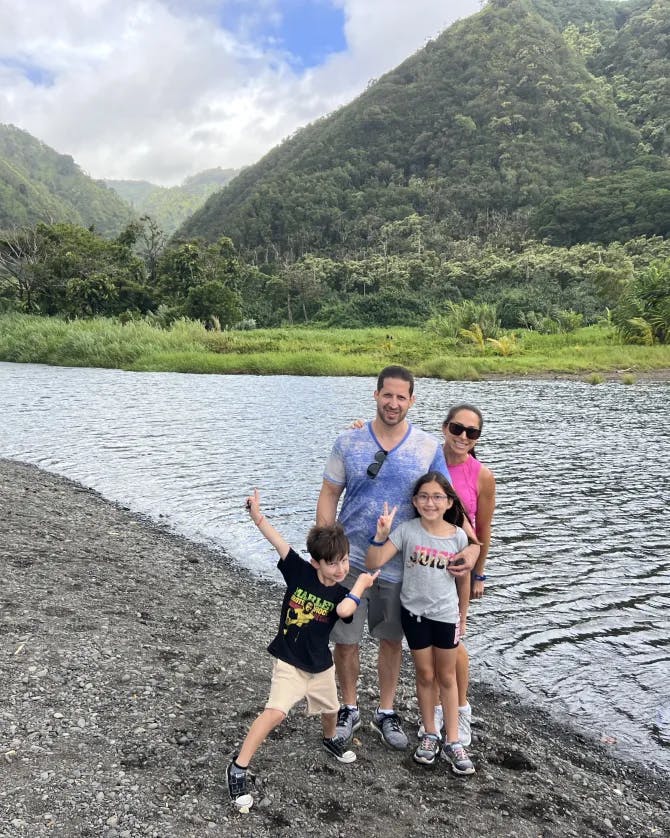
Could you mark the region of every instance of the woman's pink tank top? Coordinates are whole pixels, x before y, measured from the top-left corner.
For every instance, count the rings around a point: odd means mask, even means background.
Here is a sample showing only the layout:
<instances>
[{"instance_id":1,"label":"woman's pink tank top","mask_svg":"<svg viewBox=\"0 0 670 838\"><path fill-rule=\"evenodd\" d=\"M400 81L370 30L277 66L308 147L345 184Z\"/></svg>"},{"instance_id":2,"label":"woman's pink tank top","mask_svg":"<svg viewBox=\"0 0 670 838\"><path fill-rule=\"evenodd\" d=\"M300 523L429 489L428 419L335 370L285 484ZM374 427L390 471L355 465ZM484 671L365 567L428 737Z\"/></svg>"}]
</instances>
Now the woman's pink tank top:
<instances>
[{"instance_id":1,"label":"woman's pink tank top","mask_svg":"<svg viewBox=\"0 0 670 838\"><path fill-rule=\"evenodd\" d=\"M465 462L448 466L452 484L475 528L475 533L477 532L476 519L478 495L478 476L482 466L481 462L469 454Z\"/></svg>"}]
</instances>

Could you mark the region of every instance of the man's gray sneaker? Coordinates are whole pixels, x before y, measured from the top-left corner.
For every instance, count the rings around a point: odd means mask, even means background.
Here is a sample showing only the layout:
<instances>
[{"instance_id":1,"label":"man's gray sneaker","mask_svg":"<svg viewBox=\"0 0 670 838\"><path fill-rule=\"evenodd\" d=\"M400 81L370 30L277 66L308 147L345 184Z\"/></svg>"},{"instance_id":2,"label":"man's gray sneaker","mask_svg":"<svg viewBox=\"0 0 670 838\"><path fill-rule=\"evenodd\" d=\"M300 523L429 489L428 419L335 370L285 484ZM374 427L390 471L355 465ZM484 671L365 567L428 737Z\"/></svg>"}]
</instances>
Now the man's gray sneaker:
<instances>
[{"instance_id":1,"label":"man's gray sneaker","mask_svg":"<svg viewBox=\"0 0 670 838\"><path fill-rule=\"evenodd\" d=\"M348 743L352 738L354 732L361 726L360 713L358 708L351 708L344 705L340 707L337 715L336 730L336 738Z\"/></svg>"},{"instance_id":2,"label":"man's gray sneaker","mask_svg":"<svg viewBox=\"0 0 670 838\"><path fill-rule=\"evenodd\" d=\"M453 773L460 775L472 775L475 771L474 766L460 742L454 742L450 743L445 743L442 747L440 755L445 760L451 764Z\"/></svg>"},{"instance_id":3,"label":"man's gray sneaker","mask_svg":"<svg viewBox=\"0 0 670 838\"><path fill-rule=\"evenodd\" d=\"M392 748L399 750L405 750L408 745L408 739L401 726L401 722L400 718L396 713L388 714L375 713L371 723L371 728L379 734L385 744Z\"/></svg>"},{"instance_id":4,"label":"man's gray sneaker","mask_svg":"<svg viewBox=\"0 0 670 838\"><path fill-rule=\"evenodd\" d=\"M420 764L430 765L434 764L436 757L440 750L440 740L437 734L426 733L422 738L413 755L413 759Z\"/></svg>"}]
</instances>

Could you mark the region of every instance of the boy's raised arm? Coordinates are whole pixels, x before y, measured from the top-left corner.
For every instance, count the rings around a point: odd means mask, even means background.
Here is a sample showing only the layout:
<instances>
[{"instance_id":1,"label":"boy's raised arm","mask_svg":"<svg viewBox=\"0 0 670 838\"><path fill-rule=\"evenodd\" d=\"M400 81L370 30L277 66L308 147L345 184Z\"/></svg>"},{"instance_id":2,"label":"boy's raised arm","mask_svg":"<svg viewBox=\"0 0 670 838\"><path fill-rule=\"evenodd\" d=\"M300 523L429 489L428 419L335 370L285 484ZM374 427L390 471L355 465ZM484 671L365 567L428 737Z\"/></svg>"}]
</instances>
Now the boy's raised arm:
<instances>
[{"instance_id":1,"label":"boy's raised arm","mask_svg":"<svg viewBox=\"0 0 670 838\"><path fill-rule=\"evenodd\" d=\"M251 518L261 533L272 545L277 551L281 560L285 559L290 549L290 545L272 525L267 520L260 510L260 500L258 490L254 488L254 493L246 499L246 507L249 512Z\"/></svg>"}]
</instances>

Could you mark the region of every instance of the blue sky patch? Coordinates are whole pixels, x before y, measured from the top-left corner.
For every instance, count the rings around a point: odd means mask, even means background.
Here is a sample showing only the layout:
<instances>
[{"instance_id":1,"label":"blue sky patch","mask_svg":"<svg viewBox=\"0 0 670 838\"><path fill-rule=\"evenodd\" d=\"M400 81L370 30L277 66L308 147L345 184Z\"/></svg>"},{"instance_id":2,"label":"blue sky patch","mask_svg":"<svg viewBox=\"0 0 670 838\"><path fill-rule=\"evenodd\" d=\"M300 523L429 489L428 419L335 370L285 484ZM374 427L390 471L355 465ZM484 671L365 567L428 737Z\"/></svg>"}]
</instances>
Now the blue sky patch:
<instances>
[{"instance_id":1,"label":"blue sky patch","mask_svg":"<svg viewBox=\"0 0 670 838\"><path fill-rule=\"evenodd\" d=\"M320 65L330 54L343 51L347 47L344 32L344 14L342 9L334 7L324 0L291 0L281 4L282 19L277 34L281 46L293 56L297 65L308 68Z\"/></svg>"},{"instance_id":2,"label":"blue sky patch","mask_svg":"<svg viewBox=\"0 0 670 838\"><path fill-rule=\"evenodd\" d=\"M343 9L337 8L328 0L278 0L270 5L271 12L264 3L256 4L247 0L243 3L235 2L226 6L222 21L224 27L242 32L248 38L255 38L262 45L287 54L289 62L298 69L306 69L321 65L329 55L346 50L347 46L344 31L345 19Z\"/></svg>"},{"instance_id":3,"label":"blue sky patch","mask_svg":"<svg viewBox=\"0 0 670 838\"><path fill-rule=\"evenodd\" d=\"M55 76L51 71L25 60L13 57L4 57L0 56L0 67L5 67L11 70L18 71L35 86L48 87L52 86L55 80Z\"/></svg>"}]
</instances>

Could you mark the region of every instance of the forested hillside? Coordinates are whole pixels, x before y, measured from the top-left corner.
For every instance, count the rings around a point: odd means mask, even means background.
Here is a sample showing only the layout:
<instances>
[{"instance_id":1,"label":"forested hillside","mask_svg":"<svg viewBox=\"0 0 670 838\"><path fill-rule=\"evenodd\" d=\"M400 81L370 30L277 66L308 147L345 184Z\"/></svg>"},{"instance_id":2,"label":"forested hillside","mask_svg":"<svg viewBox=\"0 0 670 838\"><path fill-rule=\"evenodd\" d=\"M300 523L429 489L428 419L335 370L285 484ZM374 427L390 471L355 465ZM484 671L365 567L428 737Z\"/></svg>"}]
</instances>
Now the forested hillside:
<instances>
[{"instance_id":1,"label":"forested hillside","mask_svg":"<svg viewBox=\"0 0 670 838\"><path fill-rule=\"evenodd\" d=\"M69 222L88 227L92 226L103 235L116 234L131 220L132 212L113 190L107 188L102 182L93 180L85 174L69 155L60 154L26 132L11 125L0 125L0 229L30 225L40 222Z\"/></svg>"},{"instance_id":2,"label":"forested hillside","mask_svg":"<svg viewBox=\"0 0 670 838\"><path fill-rule=\"evenodd\" d=\"M171 235L194 212L201 207L209 196L222 188L232 180L239 171L234 169L223 169L219 167L201 172L186 179L181 185L172 187L161 187L146 181L120 180L106 180L105 183L117 193L125 202L129 204L138 216L150 215L167 235Z\"/></svg>"},{"instance_id":3,"label":"forested hillside","mask_svg":"<svg viewBox=\"0 0 670 838\"><path fill-rule=\"evenodd\" d=\"M590 229L588 235L604 242L617 240L620 215L606 207L613 190L623 189L629 217L644 208L657 171L659 187L666 189L668 165L666 129L670 104L670 4L665 0L639 0L616 4L603 0L491 0L479 14L459 22L378 81L352 103L298 132L240 175L229 187L213 196L178 232L183 236L201 235L210 240L228 234L245 255L259 262L292 261L308 253L357 259L374 251L388 253L387 225L419 218L427 243L437 247L475 234L486 240L492 234L551 236L559 244L586 240L575 232L571 213L603 211L612 217L608 229ZM665 234L668 228L668 193L657 195L651 215L647 210L624 225L621 236ZM549 216L559 205L566 228L560 230Z\"/></svg>"}]
</instances>

